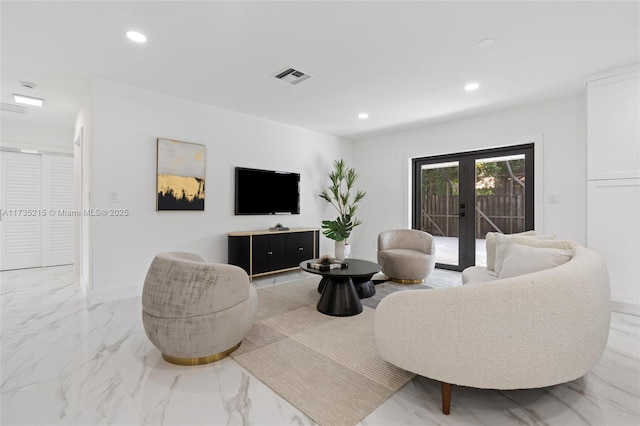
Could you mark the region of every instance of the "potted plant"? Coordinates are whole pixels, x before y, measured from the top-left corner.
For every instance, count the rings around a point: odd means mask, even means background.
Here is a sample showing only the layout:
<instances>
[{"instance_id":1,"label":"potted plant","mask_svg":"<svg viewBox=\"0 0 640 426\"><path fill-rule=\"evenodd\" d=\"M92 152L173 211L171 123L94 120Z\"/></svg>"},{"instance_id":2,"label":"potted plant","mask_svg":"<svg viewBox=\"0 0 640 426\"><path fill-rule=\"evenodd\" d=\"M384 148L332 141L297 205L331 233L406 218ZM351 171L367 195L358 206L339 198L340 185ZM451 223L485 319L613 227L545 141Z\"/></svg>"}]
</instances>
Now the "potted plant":
<instances>
[{"instance_id":1,"label":"potted plant","mask_svg":"<svg viewBox=\"0 0 640 426\"><path fill-rule=\"evenodd\" d=\"M365 197L365 192L358 190L353 194L352 192L354 184L358 176L354 168L347 168L343 159L334 160L334 170L328 174L331 181L331 185L327 189L323 190L319 196L331 204L337 211L339 216L334 220L326 220L322 221L323 234L327 237L335 241L336 250L335 257L339 260L343 260L349 255L345 256L345 247L348 238L354 228L362 223L355 215L357 208L357 204Z\"/></svg>"}]
</instances>

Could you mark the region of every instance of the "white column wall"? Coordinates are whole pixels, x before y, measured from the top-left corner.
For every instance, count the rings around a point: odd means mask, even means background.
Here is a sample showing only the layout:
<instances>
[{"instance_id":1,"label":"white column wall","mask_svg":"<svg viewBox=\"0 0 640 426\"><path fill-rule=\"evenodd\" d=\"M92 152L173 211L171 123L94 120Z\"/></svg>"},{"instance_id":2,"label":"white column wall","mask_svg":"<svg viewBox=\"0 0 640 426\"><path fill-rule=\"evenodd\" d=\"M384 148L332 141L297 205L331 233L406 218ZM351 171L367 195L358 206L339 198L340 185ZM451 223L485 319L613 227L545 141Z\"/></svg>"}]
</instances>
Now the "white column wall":
<instances>
[{"instance_id":1,"label":"white column wall","mask_svg":"<svg viewBox=\"0 0 640 426\"><path fill-rule=\"evenodd\" d=\"M91 206L95 209L129 209L128 217L95 217L91 219L91 271L90 301L95 302L139 295L148 266L156 253L169 250L196 252L209 261L227 263L227 233L231 231L265 229L279 222L288 227L319 227L321 220L331 215L328 204L317 196L328 183L327 175L335 158L352 161L352 143L339 138L230 111L112 82L95 81L92 88L91 135L91 160L88 166L91 177ZM206 145L206 199L204 212L156 212L156 141L159 137ZM299 172L301 176L301 215L234 216L234 170L237 166ZM331 242L321 237L321 252L332 251ZM109 202L109 192L117 192L118 202Z\"/></svg>"},{"instance_id":2,"label":"white column wall","mask_svg":"<svg viewBox=\"0 0 640 426\"><path fill-rule=\"evenodd\" d=\"M91 174L93 157L92 152L92 103L91 92L84 98L75 122L74 153L74 167L76 198L76 210L91 209L90 194L92 178ZM91 237L91 216L77 216L75 223L75 260L74 271L76 279L79 283L84 295L88 298L90 294L92 254Z\"/></svg>"}]
</instances>

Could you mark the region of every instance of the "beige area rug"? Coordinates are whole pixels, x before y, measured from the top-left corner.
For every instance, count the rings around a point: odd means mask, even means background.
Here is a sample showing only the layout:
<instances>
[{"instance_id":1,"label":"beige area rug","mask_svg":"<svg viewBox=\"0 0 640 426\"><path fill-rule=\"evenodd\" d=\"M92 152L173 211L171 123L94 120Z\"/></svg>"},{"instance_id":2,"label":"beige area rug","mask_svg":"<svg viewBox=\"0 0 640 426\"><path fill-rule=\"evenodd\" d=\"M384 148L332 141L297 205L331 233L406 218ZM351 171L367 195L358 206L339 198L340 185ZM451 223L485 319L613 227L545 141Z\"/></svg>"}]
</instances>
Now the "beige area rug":
<instances>
[{"instance_id":1,"label":"beige area rug","mask_svg":"<svg viewBox=\"0 0 640 426\"><path fill-rule=\"evenodd\" d=\"M259 307L256 322L239 349L232 354L232 358L280 395L320 425L352 425L358 423L414 376L384 361L377 353L373 333L374 309L365 306L361 314L350 317L331 317L317 311L316 306L319 296L317 289L319 278L314 277L289 283L258 289Z\"/></svg>"}]
</instances>

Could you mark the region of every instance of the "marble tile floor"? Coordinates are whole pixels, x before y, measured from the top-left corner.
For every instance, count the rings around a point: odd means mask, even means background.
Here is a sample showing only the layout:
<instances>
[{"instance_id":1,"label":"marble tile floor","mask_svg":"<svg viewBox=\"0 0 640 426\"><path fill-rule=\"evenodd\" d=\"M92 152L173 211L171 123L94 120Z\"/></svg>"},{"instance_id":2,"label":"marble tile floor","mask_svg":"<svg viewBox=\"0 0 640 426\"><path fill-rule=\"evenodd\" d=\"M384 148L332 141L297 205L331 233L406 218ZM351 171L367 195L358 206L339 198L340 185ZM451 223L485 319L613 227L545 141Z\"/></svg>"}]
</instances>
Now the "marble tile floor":
<instances>
[{"instance_id":1,"label":"marble tile floor","mask_svg":"<svg viewBox=\"0 0 640 426\"><path fill-rule=\"evenodd\" d=\"M0 272L1 346L0 425L201 425L312 425L312 421L229 358L208 365L193 367L180 367L165 363L146 337L142 328L140 297L89 306L74 283L71 266ZM640 425L639 316L613 312L609 345L602 359L586 376L573 382L549 388L503 392L454 387L451 416L443 416L440 411L439 383L418 377L407 384L362 421L364 425ZM428 282L433 286L459 285L459 273L438 270ZM306 273L296 272L254 280L254 285L260 287L305 277Z\"/></svg>"}]
</instances>

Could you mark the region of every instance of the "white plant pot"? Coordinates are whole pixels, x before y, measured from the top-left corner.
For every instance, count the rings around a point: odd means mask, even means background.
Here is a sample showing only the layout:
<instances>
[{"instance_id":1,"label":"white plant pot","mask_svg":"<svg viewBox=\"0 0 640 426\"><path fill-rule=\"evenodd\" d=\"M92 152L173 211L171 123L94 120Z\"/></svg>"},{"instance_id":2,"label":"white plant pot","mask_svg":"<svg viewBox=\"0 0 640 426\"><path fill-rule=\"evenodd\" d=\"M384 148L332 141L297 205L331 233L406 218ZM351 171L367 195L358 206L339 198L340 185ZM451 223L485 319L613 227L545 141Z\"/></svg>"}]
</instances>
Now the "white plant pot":
<instances>
[{"instance_id":1,"label":"white plant pot","mask_svg":"<svg viewBox=\"0 0 640 426\"><path fill-rule=\"evenodd\" d=\"M344 240L340 241L335 241L335 259L341 261L345 259L345 245L346 245Z\"/></svg>"},{"instance_id":2,"label":"white plant pot","mask_svg":"<svg viewBox=\"0 0 640 426\"><path fill-rule=\"evenodd\" d=\"M351 251L351 245L349 244L345 244L344 251L344 259L348 259L350 257Z\"/></svg>"}]
</instances>

